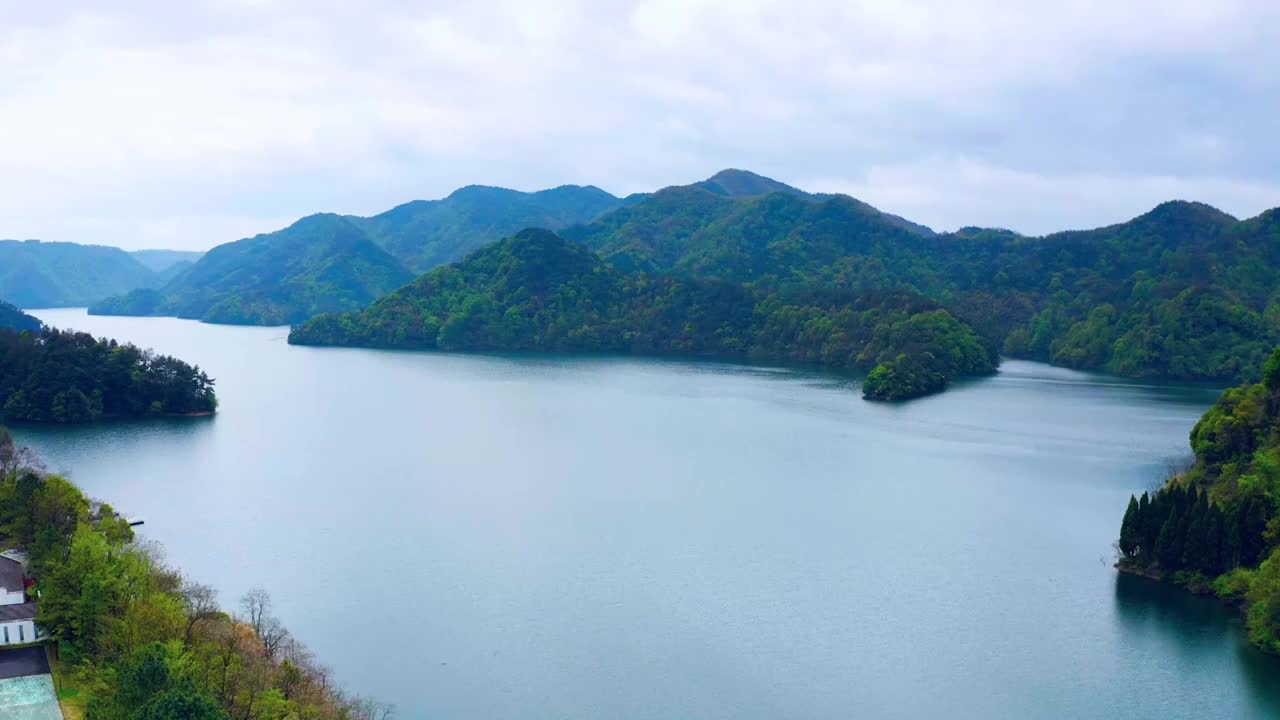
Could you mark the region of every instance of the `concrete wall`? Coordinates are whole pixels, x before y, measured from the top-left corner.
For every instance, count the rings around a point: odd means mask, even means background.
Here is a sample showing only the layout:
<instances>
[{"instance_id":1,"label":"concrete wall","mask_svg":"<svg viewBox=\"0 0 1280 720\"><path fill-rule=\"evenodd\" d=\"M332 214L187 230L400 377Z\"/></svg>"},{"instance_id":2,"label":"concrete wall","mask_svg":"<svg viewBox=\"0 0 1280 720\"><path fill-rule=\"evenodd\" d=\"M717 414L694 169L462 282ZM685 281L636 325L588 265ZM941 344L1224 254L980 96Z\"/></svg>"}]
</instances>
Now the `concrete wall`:
<instances>
[{"instance_id":1,"label":"concrete wall","mask_svg":"<svg viewBox=\"0 0 1280 720\"><path fill-rule=\"evenodd\" d=\"M39 638L34 622L30 620L22 620L20 621L11 621L0 623L0 645L10 645L35 642ZM5 637L6 631L8 638Z\"/></svg>"}]
</instances>

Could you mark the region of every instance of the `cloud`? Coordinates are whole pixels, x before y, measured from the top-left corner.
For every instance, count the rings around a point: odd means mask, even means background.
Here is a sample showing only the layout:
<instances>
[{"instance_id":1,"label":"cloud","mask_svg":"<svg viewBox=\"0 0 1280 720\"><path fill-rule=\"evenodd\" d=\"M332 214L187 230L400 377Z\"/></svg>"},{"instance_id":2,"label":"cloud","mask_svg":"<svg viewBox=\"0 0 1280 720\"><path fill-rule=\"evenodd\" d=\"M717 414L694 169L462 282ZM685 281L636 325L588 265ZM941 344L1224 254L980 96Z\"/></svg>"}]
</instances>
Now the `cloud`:
<instances>
[{"instance_id":1,"label":"cloud","mask_svg":"<svg viewBox=\"0 0 1280 720\"><path fill-rule=\"evenodd\" d=\"M0 43L0 236L200 248L280 226L287 219L320 210L368 213L477 182L533 189L569 182L593 183L620 194L699 179L725 166L747 167L814 190L845 189L880 207L938 227L993 223L1031 232L1123 220L1174 194L1204 200L1243 216L1280 204L1280 148L1270 127L1280 108L1280 54L1266 34L1280 19L1280 6L1271 3L1154 1L1053 3L728 0L589 2L366 3L223 0L169 5L60 3L9 9Z\"/></svg>"}]
</instances>

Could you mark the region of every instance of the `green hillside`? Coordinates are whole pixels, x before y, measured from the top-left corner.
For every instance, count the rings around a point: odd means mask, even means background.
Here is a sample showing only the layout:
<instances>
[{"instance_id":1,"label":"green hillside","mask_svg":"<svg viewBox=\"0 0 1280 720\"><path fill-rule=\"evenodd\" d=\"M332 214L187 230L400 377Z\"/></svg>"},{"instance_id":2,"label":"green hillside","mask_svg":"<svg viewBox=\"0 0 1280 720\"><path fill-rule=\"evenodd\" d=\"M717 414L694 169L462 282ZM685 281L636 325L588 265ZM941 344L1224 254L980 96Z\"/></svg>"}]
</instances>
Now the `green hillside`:
<instances>
[{"instance_id":1,"label":"green hillside","mask_svg":"<svg viewBox=\"0 0 1280 720\"><path fill-rule=\"evenodd\" d=\"M351 223L338 215L324 214L303 218L286 229L216 247L160 289L143 289L92 305L89 313L107 315L171 315L218 323L274 325L299 322L316 314L357 309L410 280L413 276Z\"/></svg>"},{"instance_id":2,"label":"green hillside","mask_svg":"<svg viewBox=\"0 0 1280 720\"><path fill-rule=\"evenodd\" d=\"M158 279L154 273L126 252L117 248L60 242L2 240L0 244L0 297L22 308L85 306L105 298L139 288L156 286Z\"/></svg>"},{"instance_id":3,"label":"green hillside","mask_svg":"<svg viewBox=\"0 0 1280 720\"><path fill-rule=\"evenodd\" d=\"M585 225L566 229L563 235L591 247L617 268L743 282L764 288L902 289L922 293L966 320L1008 355L1136 377L1229 382L1255 378L1271 347L1280 341L1280 297L1273 279L1280 270L1280 224L1275 210L1243 222L1201 203L1168 202L1131 221L1093 230L1027 237L1003 230L971 228L937 235L843 195L808 195L792 190L733 198L697 185L665 189Z\"/></svg>"}]
</instances>

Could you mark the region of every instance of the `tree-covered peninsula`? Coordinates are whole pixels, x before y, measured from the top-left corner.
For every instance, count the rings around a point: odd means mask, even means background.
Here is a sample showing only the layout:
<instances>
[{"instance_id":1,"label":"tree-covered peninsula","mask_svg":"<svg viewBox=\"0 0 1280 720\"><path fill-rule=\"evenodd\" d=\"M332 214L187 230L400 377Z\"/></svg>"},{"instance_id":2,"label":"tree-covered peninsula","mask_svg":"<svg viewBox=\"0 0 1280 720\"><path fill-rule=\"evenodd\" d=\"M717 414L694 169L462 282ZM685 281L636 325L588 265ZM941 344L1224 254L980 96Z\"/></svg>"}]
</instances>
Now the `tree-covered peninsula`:
<instances>
[{"instance_id":1,"label":"tree-covered peninsula","mask_svg":"<svg viewBox=\"0 0 1280 720\"><path fill-rule=\"evenodd\" d=\"M825 368L870 371L882 379L865 393L872 399L902 399L938 391L954 378L994 373L998 358L973 329L922 296L907 292L863 292L806 290L768 292L736 283L618 271L586 248L547 231L530 229L472 254L459 263L436 269L358 313L322 315L292 329L288 340L294 344L479 351L577 352L699 357L817 365Z\"/></svg>"},{"instance_id":2,"label":"tree-covered peninsula","mask_svg":"<svg viewBox=\"0 0 1280 720\"><path fill-rule=\"evenodd\" d=\"M1280 347L1267 360L1261 382L1228 389L1193 428L1190 438L1195 460L1190 469L1171 478L1161 490L1131 498L1123 518L1118 545L1121 568L1159 578L1166 578L1201 592L1212 591L1224 598L1246 604L1250 639L1265 651L1280 655L1280 499Z\"/></svg>"},{"instance_id":3,"label":"tree-covered peninsula","mask_svg":"<svg viewBox=\"0 0 1280 720\"><path fill-rule=\"evenodd\" d=\"M16 446L8 430L0 425L0 551L14 550L27 554L25 575L35 582L26 595L37 604L36 622L46 635L63 703L71 716L94 720L387 720L391 709L376 702L346 696L335 688L326 671L272 612L270 596L263 590L249 591L236 612L219 608L215 591L164 565L161 548L136 537L128 521L108 505L89 499L67 479L47 473L31 451Z\"/></svg>"},{"instance_id":4,"label":"tree-covered peninsula","mask_svg":"<svg viewBox=\"0 0 1280 720\"><path fill-rule=\"evenodd\" d=\"M114 340L96 339L89 334L46 328L35 332L0 329L0 416L7 422L79 423L103 419L171 415L209 414L215 411L217 403L212 379L199 369L173 357L155 354Z\"/></svg>"},{"instance_id":5,"label":"tree-covered peninsula","mask_svg":"<svg viewBox=\"0 0 1280 720\"><path fill-rule=\"evenodd\" d=\"M39 331L43 324L36 318L23 312L16 307L0 300L0 330L12 330L17 332L28 331Z\"/></svg>"}]
</instances>

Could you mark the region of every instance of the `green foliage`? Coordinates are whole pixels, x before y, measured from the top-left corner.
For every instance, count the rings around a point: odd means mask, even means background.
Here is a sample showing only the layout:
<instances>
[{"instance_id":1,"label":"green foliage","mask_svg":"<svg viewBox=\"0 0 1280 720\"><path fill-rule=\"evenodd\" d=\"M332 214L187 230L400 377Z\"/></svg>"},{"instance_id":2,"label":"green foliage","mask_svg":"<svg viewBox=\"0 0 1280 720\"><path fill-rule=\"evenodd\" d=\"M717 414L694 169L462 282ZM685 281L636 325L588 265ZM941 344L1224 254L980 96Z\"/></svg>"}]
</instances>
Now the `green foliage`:
<instances>
[{"instance_id":1,"label":"green foliage","mask_svg":"<svg viewBox=\"0 0 1280 720\"><path fill-rule=\"evenodd\" d=\"M187 414L212 412L217 407L212 378L174 357L154 354L131 345L121 345L112 340L98 340L87 334L48 328L37 333L0 330L0 412L7 421L74 423L114 417L138 417L153 414Z\"/></svg>"},{"instance_id":2,"label":"green foliage","mask_svg":"<svg viewBox=\"0 0 1280 720\"><path fill-rule=\"evenodd\" d=\"M1190 436L1195 462L1185 474L1170 479L1165 488L1136 502L1132 497L1121 524L1119 547L1123 563L1169 575L1176 581L1195 589L1212 589L1218 596L1247 604L1250 639L1265 651L1280 654L1280 504L1280 385L1275 380L1280 364L1280 347L1263 364L1263 382L1228 389L1197 423Z\"/></svg>"},{"instance_id":3,"label":"green foliage","mask_svg":"<svg viewBox=\"0 0 1280 720\"><path fill-rule=\"evenodd\" d=\"M158 276L123 250L110 247L31 241L2 240L0 244L0 297L21 307L66 307L85 306L110 296L128 292L141 287L153 287L159 283Z\"/></svg>"},{"instance_id":4,"label":"green foliage","mask_svg":"<svg viewBox=\"0 0 1280 720\"><path fill-rule=\"evenodd\" d=\"M141 289L91 305L89 313L105 315L170 315L216 323L276 325L298 322L320 313L359 309L381 295L409 281L413 276L393 257L373 243L366 234L338 215L322 214L303 218L286 229L216 247L160 289Z\"/></svg>"},{"instance_id":5,"label":"green foliage","mask_svg":"<svg viewBox=\"0 0 1280 720\"><path fill-rule=\"evenodd\" d=\"M924 293L979 330L987 341L1011 355L1136 377L1238 382L1257 378L1270 349L1280 342L1280 302L1273 280L1280 264L1280 221L1275 210L1243 223L1204 204L1171 201L1130 222L1093 230L1030 238L1006 231L969 228L941 236L844 196L815 196L765 183L747 183L749 193L726 193L709 183L668 188L586 225L565 230L565 237L583 242L620 269L726 279L766 287L900 288Z\"/></svg>"},{"instance_id":6,"label":"green foliage","mask_svg":"<svg viewBox=\"0 0 1280 720\"><path fill-rule=\"evenodd\" d=\"M899 354L895 359L879 363L866 377L863 388L864 396L870 399L891 401L909 399L944 390L947 384L947 376L931 368L932 354L926 354L924 359Z\"/></svg>"},{"instance_id":7,"label":"green foliage","mask_svg":"<svg viewBox=\"0 0 1280 720\"><path fill-rule=\"evenodd\" d=\"M903 355L945 379L966 375L993 373L997 358L972 329L929 301L910 293L765 291L732 283L618 272L584 247L541 230L527 230L503 242L478 251L459 263L432 271L359 313L321 316L292 329L290 343L474 351L585 352L691 356L809 364L836 369L867 370Z\"/></svg>"},{"instance_id":8,"label":"green foliage","mask_svg":"<svg viewBox=\"0 0 1280 720\"><path fill-rule=\"evenodd\" d=\"M1246 597L1249 603L1247 622L1250 640L1264 651L1274 654L1280 655L1280 549L1276 549L1260 567L1253 579Z\"/></svg>"},{"instance_id":9,"label":"green foliage","mask_svg":"<svg viewBox=\"0 0 1280 720\"><path fill-rule=\"evenodd\" d=\"M38 319L23 312L11 304L0 301L0 330L9 329L17 332L28 331L35 332L41 330L42 324Z\"/></svg>"}]
</instances>

